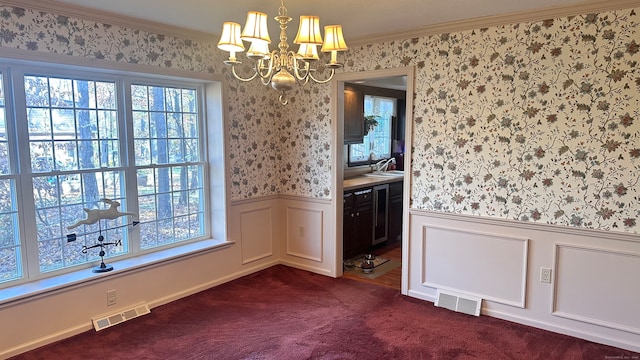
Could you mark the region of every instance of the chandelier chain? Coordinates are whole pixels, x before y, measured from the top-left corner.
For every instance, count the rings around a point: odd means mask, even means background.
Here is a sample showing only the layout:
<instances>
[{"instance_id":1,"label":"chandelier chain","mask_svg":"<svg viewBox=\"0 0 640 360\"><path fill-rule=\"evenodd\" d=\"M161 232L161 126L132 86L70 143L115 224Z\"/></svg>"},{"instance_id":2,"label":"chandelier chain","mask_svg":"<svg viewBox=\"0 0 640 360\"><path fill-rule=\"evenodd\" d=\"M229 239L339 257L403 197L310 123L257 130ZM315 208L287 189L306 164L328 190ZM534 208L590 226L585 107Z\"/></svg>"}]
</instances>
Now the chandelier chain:
<instances>
[{"instance_id":1,"label":"chandelier chain","mask_svg":"<svg viewBox=\"0 0 640 360\"><path fill-rule=\"evenodd\" d=\"M282 17L282 16L287 17L287 10L284 3L284 0L281 0L280 3L281 4L278 10L278 15Z\"/></svg>"}]
</instances>

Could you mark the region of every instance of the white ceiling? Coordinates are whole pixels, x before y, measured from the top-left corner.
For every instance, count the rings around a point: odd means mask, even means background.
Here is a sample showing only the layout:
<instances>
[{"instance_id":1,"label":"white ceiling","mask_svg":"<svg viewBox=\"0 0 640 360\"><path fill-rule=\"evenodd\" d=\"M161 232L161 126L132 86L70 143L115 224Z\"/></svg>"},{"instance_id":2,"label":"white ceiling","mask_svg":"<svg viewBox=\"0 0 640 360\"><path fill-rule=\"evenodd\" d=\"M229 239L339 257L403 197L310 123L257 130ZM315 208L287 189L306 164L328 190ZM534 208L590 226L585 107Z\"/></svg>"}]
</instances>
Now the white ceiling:
<instances>
[{"instance_id":1,"label":"white ceiling","mask_svg":"<svg viewBox=\"0 0 640 360\"><path fill-rule=\"evenodd\" d=\"M299 15L320 15L321 25L342 24L346 41L376 35L387 34L419 29L426 26L462 20L570 5L595 3L602 0L416 0L395 0L391 1L369 0L288 0L285 4L288 10L288 15L294 18L287 35L291 38L295 36ZM57 0L57 1L110 12L213 34L219 34L223 21L234 21L244 25L246 11L253 10L266 12L271 18L277 14L279 0L130 0ZM276 21L271 21L270 30L272 41L277 38L278 27Z\"/></svg>"}]
</instances>

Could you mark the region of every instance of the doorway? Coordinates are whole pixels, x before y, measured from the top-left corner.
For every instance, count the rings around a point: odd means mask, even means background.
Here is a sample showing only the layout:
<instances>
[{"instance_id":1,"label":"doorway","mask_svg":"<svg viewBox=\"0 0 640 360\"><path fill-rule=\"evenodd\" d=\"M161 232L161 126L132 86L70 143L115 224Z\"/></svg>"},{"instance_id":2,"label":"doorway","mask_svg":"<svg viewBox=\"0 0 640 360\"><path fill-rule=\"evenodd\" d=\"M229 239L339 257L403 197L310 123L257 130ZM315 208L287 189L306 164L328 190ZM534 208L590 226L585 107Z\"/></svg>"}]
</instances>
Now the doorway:
<instances>
[{"instance_id":1,"label":"doorway","mask_svg":"<svg viewBox=\"0 0 640 360\"><path fill-rule=\"evenodd\" d=\"M414 77L414 67L405 68L349 73L336 74L332 88L334 101L332 107L333 154L332 165L334 170L333 199L336 229L335 273L338 277L344 274L344 244L343 228L348 219L345 220L345 210L343 196L347 197L345 187L348 193L352 188L351 182L345 181L373 171L372 162L364 166L357 164L349 168L349 146L345 145L345 85L362 84L362 86L386 89L402 90L406 93L405 101L401 102L398 109L404 116L404 128L394 130L404 135L404 144L398 168L403 169L404 173L396 171L399 175L402 186L400 207L395 211L401 211L402 215L400 239L389 239L371 248L371 252L380 256L397 259L402 263L401 267L378 281L385 285L398 283L398 276L400 281L400 291L405 295L408 290L408 212L409 205L411 141Z\"/></svg>"}]
</instances>

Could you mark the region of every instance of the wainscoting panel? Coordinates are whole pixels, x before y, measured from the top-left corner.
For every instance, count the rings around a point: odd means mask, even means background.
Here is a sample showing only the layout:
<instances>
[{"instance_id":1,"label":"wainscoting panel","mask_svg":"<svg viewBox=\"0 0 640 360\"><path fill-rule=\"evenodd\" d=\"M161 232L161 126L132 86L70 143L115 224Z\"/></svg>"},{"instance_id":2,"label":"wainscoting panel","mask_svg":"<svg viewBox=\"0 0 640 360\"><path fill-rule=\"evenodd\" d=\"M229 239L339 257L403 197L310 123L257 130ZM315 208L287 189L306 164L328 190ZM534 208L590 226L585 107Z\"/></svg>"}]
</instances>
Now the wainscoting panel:
<instances>
[{"instance_id":1,"label":"wainscoting panel","mask_svg":"<svg viewBox=\"0 0 640 360\"><path fill-rule=\"evenodd\" d=\"M521 238L494 233L487 233L436 226L423 226L422 248L424 261L422 265L422 282L424 286L449 290L468 294L499 303L523 308L525 304L525 299L528 247L528 242L527 238Z\"/></svg>"},{"instance_id":2,"label":"wainscoting panel","mask_svg":"<svg viewBox=\"0 0 640 360\"><path fill-rule=\"evenodd\" d=\"M480 314L495 317L634 351L640 352L640 313L637 308L640 297L640 237L636 234L623 234L533 223L410 209L407 254L409 296L428 301L435 301L437 287L484 298ZM541 281L541 269L551 269L551 282Z\"/></svg>"},{"instance_id":3,"label":"wainscoting panel","mask_svg":"<svg viewBox=\"0 0 640 360\"><path fill-rule=\"evenodd\" d=\"M555 255L556 271L552 310L554 315L562 317L634 333L640 335L640 313L639 309L640 293L640 282L636 279L640 274L640 254L608 250L603 248L587 247L565 244L556 244ZM636 281L620 281L620 279L632 275ZM633 308L637 311L627 311Z\"/></svg>"},{"instance_id":4,"label":"wainscoting panel","mask_svg":"<svg viewBox=\"0 0 640 360\"><path fill-rule=\"evenodd\" d=\"M265 206L263 207L246 209L240 210L239 214L240 220L240 240L242 252L242 265L265 258L273 256L273 228L274 219L271 206Z\"/></svg>"},{"instance_id":5,"label":"wainscoting panel","mask_svg":"<svg viewBox=\"0 0 640 360\"><path fill-rule=\"evenodd\" d=\"M290 206L286 207L286 254L292 256L309 260L319 263L323 261L323 241L324 237L323 230L323 211L318 209L314 209Z\"/></svg>"}]
</instances>

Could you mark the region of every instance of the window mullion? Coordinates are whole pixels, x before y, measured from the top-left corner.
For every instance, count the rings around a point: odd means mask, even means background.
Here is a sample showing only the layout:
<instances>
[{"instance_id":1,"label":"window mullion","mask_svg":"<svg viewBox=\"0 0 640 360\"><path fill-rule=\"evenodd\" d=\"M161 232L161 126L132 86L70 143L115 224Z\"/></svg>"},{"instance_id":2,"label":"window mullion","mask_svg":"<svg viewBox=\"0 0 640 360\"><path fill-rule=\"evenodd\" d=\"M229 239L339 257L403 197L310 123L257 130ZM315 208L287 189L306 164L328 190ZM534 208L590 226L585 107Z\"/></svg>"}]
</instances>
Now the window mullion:
<instances>
[{"instance_id":1,"label":"window mullion","mask_svg":"<svg viewBox=\"0 0 640 360\"><path fill-rule=\"evenodd\" d=\"M27 116L24 83L24 71L12 71L12 79L14 114L16 140L17 146L15 146L17 159L16 164L19 170L19 183L15 185L18 189L20 228L22 245L26 251L23 251L23 263L26 268L25 274L25 278L33 279L40 276L38 253L36 217L28 214L35 214L34 191L32 184L31 161L31 157L29 143L29 129Z\"/></svg>"},{"instance_id":2,"label":"window mullion","mask_svg":"<svg viewBox=\"0 0 640 360\"><path fill-rule=\"evenodd\" d=\"M137 170L135 164L135 149L132 108L131 101L131 82L127 80L118 81L118 94L120 98L118 100L118 114L121 126L119 127L120 139L124 139L120 142L121 150L121 160L125 170L126 184L125 182L127 208L131 211L138 212L138 220L140 215L139 210L137 184ZM130 252L137 253L141 251L140 242L140 230L136 227L130 226L128 229Z\"/></svg>"},{"instance_id":3,"label":"window mullion","mask_svg":"<svg viewBox=\"0 0 640 360\"><path fill-rule=\"evenodd\" d=\"M209 141L213 142L214 141L225 142L221 139L216 139L207 136L210 124L206 115L208 113L207 104L207 96L205 86L200 86L198 90L200 94L198 105L198 113L200 117L201 125L198 130L199 142L198 146L200 154L198 162L205 170L202 175L204 184L210 184L211 179L209 171L206 171L208 162L212 160L209 154L210 154ZM203 221L204 226L203 231L206 236L212 236L213 232L212 228L214 225L209 221ZM203 205L205 214L212 214L211 202L205 201ZM208 186L204 186L204 198L206 199L210 198L212 190ZM224 130L219 133L224 135ZM213 145L211 149L215 148Z\"/></svg>"}]
</instances>

